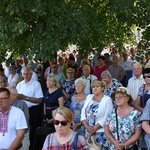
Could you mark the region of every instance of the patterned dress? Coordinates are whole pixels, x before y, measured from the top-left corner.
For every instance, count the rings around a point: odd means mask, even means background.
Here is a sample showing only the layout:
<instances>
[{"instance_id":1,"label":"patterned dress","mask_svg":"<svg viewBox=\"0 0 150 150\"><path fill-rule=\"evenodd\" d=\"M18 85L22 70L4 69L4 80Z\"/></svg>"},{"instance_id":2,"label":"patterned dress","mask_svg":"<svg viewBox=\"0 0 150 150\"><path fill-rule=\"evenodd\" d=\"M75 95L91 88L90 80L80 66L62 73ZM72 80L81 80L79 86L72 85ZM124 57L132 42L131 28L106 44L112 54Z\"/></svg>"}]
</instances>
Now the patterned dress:
<instances>
[{"instance_id":1,"label":"patterned dress","mask_svg":"<svg viewBox=\"0 0 150 150\"><path fill-rule=\"evenodd\" d=\"M88 106L87 107L85 111L88 124L91 126L92 126L96 125L96 121L98 109L99 107L100 101L98 101L92 100ZM96 132L96 140L100 145L101 143L104 147L108 147L108 142L105 135L104 136L104 132ZM89 135L87 130L85 130L85 136L87 139L88 135Z\"/></svg>"},{"instance_id":2,"label":"patterned dress","mask_svg":"<svg viewBox=\"0 0 150 150\"><path fill-rule=\"evenodd\" d=\"M77 102L76 99L76 95L74 95L74 97L73 95L71 99L70 110L73 112L74 116L74 122L77 123L81 123L81 111L85 102L86 98L85 96L85 100L84 98L81 102ZM85 134L85 129L83 125L81 127L76 130L76 132L77 132L84 136Z\"/></svg>"},{"instance_id":3,"label":"patterned dress","mask_svg":"<svg viewBox=\"0 0 150 150\"><path fill-rule=\"evenodd\" d=\"M118 88L123 86L122 85L117 79L112 78L112 83L110 88L105 87L104 92L104 94L111 97L112 93L115 93L116 92L116 88L117 90Z\"/></svg>"},{"instance_id":4,"label":"patterned dress","mask_svg":"<svg viewBox=\"0 0 150 150\"><path fill-rule=\"evenodd\" d=\"M137 110L135 110L134 107L130 113L129 111L129 114L124 117L119 117L118 115L118 126L119 138L121 143L125 143L135 132L136 129L140 129L141 128L140 117L141 113ZM116 120L116 116L115 109L112 109L114 110L110 113L108 115L106 119L106 121L105 125L109 126L109 130L116 141L117 139L117 133ZM111 149L109 150L115 150L115 146L111 143L109 148ZM129 148L130 148L134 145L130 145Z\"/></svg>"}]
</instances>

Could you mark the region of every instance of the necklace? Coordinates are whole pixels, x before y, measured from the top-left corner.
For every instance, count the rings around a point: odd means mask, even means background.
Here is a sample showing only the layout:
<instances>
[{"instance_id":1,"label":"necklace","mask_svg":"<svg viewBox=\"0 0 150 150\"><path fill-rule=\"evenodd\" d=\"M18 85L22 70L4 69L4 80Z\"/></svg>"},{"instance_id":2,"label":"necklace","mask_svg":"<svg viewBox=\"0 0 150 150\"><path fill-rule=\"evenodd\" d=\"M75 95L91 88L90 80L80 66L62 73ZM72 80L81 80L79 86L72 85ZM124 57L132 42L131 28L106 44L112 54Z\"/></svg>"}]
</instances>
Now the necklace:
<instances>
[{"instance_id":1,"label":"necklace","mask_svg":"<svg viewBox=\"0 0 150 150\"><path fill-rule=\"evenodd\" d=\"M95 101L100 102L103 97L103 95L98 96L94 95L94 97L92 99Z\"/></svg>"}]
</instances>

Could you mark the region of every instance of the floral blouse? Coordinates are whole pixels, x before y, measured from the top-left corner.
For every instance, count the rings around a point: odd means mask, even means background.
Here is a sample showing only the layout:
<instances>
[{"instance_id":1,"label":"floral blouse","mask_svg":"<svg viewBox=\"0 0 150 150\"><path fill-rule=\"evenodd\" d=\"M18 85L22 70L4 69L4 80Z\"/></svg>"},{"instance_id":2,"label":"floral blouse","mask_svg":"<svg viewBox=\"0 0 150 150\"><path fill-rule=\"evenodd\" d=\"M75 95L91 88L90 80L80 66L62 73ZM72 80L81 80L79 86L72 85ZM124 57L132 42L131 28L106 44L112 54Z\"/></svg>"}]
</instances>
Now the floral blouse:
<instances>
[{"instance_id":1,"label":"floral blouse","mask_svg":"<svg viewBox=\"0 0 150 150\"><path fill-rule=\"evenodd\" d=\"M133 108L131 112L127 115L124 117L119 117L118 115L118 125L119 139L121 143L124 143L136 132L134 131L141 128L140 118L141 112L138 111ZM116 141L117 139L117 135L116 120L116 116L115 109L112 109L114 110L110 113L108 115L106 119L106 121L105 125L109 126L109 130ZM115 150L115 148L113 144L111 144L110 147L111 150ZM131 147L133 146L129 146L129 148Z\"/></svg>"}]
</instances>

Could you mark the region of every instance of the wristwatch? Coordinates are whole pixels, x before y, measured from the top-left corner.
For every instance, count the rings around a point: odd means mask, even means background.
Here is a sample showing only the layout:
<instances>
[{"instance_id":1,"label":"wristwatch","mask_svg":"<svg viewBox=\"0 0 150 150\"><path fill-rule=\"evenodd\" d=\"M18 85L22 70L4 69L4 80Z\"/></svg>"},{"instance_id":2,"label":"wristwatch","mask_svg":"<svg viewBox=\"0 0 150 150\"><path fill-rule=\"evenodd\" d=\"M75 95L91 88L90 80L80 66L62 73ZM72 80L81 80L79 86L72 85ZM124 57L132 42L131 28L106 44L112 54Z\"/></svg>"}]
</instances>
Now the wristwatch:
<instances>
[{"instance_id":1,"label":"wristwatch","mask_svg":"<svg viewBox=\"0 0 150 150\"><path fill-rule=\"evenodd\" d=\"M26 100L29 100L29 97L26 97Z\"/></svg>"}]
</instances>

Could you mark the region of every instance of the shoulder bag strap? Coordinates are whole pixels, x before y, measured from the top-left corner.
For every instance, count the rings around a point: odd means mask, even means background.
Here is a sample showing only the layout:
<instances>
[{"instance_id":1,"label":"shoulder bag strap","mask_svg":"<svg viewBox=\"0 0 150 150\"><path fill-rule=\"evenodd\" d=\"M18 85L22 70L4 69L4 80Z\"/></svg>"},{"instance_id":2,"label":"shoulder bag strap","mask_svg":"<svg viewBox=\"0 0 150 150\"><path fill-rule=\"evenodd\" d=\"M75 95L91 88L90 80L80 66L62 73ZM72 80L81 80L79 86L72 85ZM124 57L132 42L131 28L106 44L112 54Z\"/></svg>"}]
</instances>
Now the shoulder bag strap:
<instances>
[{"instance_id":1,"label":"shoulder bag strap","mask_svg":"<svg viewBox=\"0 0 150 150\"><path fill-rule=\"evenodd\" d=\"M53 134L54 133L50 134L48 141L48 150L50 150L50 145L52 142L52 138Z\"/></svg>"},{"instance_id":2,"label":"shoulder bag strap","mask_svg":"<svg viewBox=\"0 0 150 150\"><path fill-rule=\"evenodd\" d=\"M92 87L91 89L92 78L90 74L90 94L92 94Z\"/></svg>"},{"instance_id":3,"label":"shoulder bag strap","mask_svg":"<svg viewBox=\"0 0 150 150\"><path fill-rule=\"evenodd\" d=\"M119 134L118 121L117 108L117 106L115 110L116 122L117 134L117 138L119 142Z\"/></svg>"},{"instance_id":4,"label":"shoulder bag strap","mask_svg":"<svg viewBox=\"0 0 150 150\"><path fill-rule=\"evenodd\" d=\"M144 84L142 92L142 107L144 108L145 107L144 94L145 88L145 84Z\"/></svg>"},{"instance_id":5,"label":"shoulder bag strap","mask_svg":"<svg viewBox=\"0 0 150 150\"><path fill-rule=\"evenodd\" d=\"M74 150L78 150L77 144L78 140L79 133L76 133L73 143L73 146Z\"/></svg>"}]
</instances>

